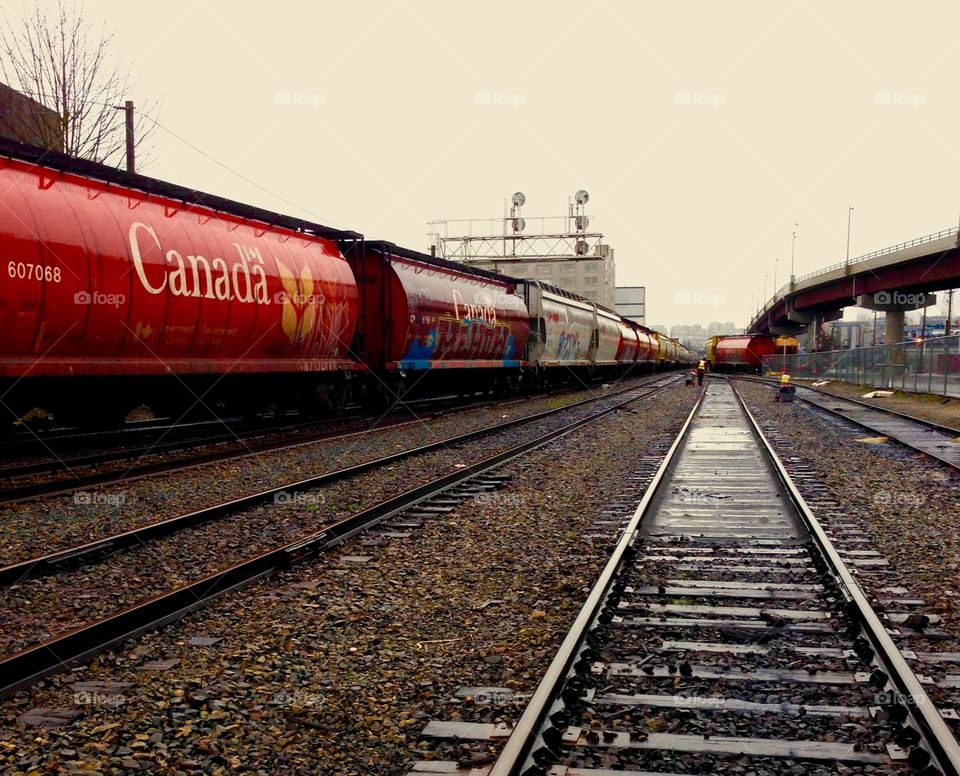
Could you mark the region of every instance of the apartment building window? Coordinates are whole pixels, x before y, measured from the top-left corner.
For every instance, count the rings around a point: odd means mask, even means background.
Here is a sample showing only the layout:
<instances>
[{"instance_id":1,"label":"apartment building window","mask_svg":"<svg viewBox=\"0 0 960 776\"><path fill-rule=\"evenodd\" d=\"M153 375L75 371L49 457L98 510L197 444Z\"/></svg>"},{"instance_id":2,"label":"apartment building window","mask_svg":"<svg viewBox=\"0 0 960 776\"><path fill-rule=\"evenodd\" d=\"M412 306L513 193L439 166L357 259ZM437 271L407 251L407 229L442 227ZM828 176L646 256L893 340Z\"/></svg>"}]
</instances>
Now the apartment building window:
<instances>
[{"instance_id":1,"label":"apartment building window","mask_svg":"<svg viewBox=\"0 0 960 776\"><path fill-rule=\"evenodd\" d=\"M590 286L598 286L598 278L594 276L589 276L584 278L585 285L589 287Z\"/></svg>"}]
</instances>

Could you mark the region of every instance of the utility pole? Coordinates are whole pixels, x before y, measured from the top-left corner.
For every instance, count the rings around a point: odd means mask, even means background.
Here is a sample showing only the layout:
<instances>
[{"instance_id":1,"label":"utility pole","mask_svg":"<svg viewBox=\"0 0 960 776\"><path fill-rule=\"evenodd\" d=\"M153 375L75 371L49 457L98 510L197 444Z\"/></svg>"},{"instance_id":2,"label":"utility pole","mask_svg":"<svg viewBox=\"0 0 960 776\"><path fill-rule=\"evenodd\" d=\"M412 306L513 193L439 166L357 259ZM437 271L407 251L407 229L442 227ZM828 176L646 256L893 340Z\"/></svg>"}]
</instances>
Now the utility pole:
<instances>
[{"instance_id":1,"label":"utility pole","mask_svg":"<svg viewBox=\"0 0 960 776\"><path fill-rule=\"evenodd\" d=\"M773 281L773 293L775 298L778 289L776 279L777 281L778 258L775 258L775 263Z\"/></svg>"},{"instance_id":2,"label":"utility pole","mask_svg":"<svg viewBox=\"0 0 960 776\"><path fill-rule=\"evenodd\" d=\"M125 111L126 143L126 168L128 172L135 173L135 149L134 126L134 103L128 99L123 106L115 106L116 109Z\"/></svg>"},{"instance_id":3,"label":"utility pole","mask_svg":"<svg viewBox=\"0 0 960 776\"><path fill-rule=\"evenodd\" d=\"M847 232L846 255L846 266L849 267L850 255L850 244L851 222L852 213L855 207L851 206L848 206L848 225Z\"/></svg>"}]
</instances>

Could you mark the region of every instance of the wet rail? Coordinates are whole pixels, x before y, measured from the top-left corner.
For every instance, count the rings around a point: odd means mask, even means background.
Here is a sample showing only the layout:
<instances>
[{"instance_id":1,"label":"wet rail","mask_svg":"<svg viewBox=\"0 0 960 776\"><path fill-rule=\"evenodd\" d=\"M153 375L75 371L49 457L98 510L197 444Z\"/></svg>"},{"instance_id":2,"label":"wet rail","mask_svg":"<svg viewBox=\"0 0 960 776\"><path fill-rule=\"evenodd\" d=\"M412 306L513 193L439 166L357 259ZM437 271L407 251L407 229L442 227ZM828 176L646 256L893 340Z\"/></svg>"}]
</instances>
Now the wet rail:
<instances>
[{"instance_id":1,"label":"wet rail","mask_svg":"<svg viewBox=\"0 0 960 776\"><path fill-rule=\"evenodd\" d=\"M477 723L468 718L431 720L421 735L434 741L504 741L498 760L471 768L458 761L419 761L410 773L505 776L593 776L708 773L819 774L842 772L957 774L960 770L960 747L945 716L927 696L928 679L912 671L917 655L900 647L913 617L927 618L912 602L891 600L882 616L875 612L852 570L873 561L851 544L837 549L729 382L712 380L634 513L623 525L616 548L543 678L521 714ZM490 696L497 688L473 688Z\"/></svg>"}]
</instances>

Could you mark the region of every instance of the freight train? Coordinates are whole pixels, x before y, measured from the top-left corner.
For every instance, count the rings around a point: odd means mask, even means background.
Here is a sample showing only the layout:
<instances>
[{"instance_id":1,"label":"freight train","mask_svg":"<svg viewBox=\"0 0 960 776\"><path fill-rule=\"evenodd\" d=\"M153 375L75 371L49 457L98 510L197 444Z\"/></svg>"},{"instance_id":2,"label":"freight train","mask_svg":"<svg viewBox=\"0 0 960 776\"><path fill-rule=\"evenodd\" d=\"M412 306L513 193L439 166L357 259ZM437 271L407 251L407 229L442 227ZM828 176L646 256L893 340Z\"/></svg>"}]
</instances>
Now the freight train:
<instances>
[{"instance_id":1,"label":"freight train","mask_svg":"<svg viewBox=\"0 0 960 776\"><path fill-rule=\"evenodd\" d=\"M0 144L0 248L5 276L0 291L0 394L10 421L39 408L59 421L117 425L134 408L146 404L155 414L174 417L297 410L307 413L343 407L348 400L382 404L412 393L502 391L609 378L633 370L677 367L692 362L695 355L677 343L592 302L547 284L508 277L256 208L161 181L4 140Z\"/></svg>"},{"instance_id":2,"label":"freight train","mask_svg":"<svg viewBox=\"0 0 960 776\"><path fill-rule=\"evenodd\" d=\"M764 357L775 355L790 355L798 353L798 342L795 338L760 334L713 336L706 343L706 358L710 370L720 372L761 372Z\"/></svg>"}]
</instances>

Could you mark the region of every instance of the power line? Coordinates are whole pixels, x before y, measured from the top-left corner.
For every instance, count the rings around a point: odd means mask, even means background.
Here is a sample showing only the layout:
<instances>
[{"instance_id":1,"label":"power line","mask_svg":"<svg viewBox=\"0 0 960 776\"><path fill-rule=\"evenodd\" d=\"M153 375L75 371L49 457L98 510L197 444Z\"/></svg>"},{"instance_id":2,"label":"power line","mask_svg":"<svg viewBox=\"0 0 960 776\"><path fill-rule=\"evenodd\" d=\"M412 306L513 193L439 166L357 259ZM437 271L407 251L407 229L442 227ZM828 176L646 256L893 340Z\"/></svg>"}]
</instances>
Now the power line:
<instances>
[{"instance_id":1,"label":"power line","mask_svg":"<svg viewBox=\"0 0 960 776\"><path fill-rule=\"evenodd\" d=\"M343 228L341 224L322 216L287 199L238 172L195 145L161 123L146 111L138 111L137 115L150 120L155 125L196 152L247 183L285 204L311 216L319 222L333 227ZM58 99L57 96L17 89L22 93L33 98ZM100 106L109 107L118 107L111 102L88 101Z\"/></svg>"},{"instance_id":2,"label":"power line","mask_svg":"<svg viewBox=\"0 0 960 776\"><path fill-rule=\"evenodd\" d=\"M140 113L158 127L217 165L244 181L284 203L305 213L309 214L320 222L332 226L341 227L341 225L293 202L279 195L233 169L168 128L147 113Z\"/></svg>"}]
</instances>

